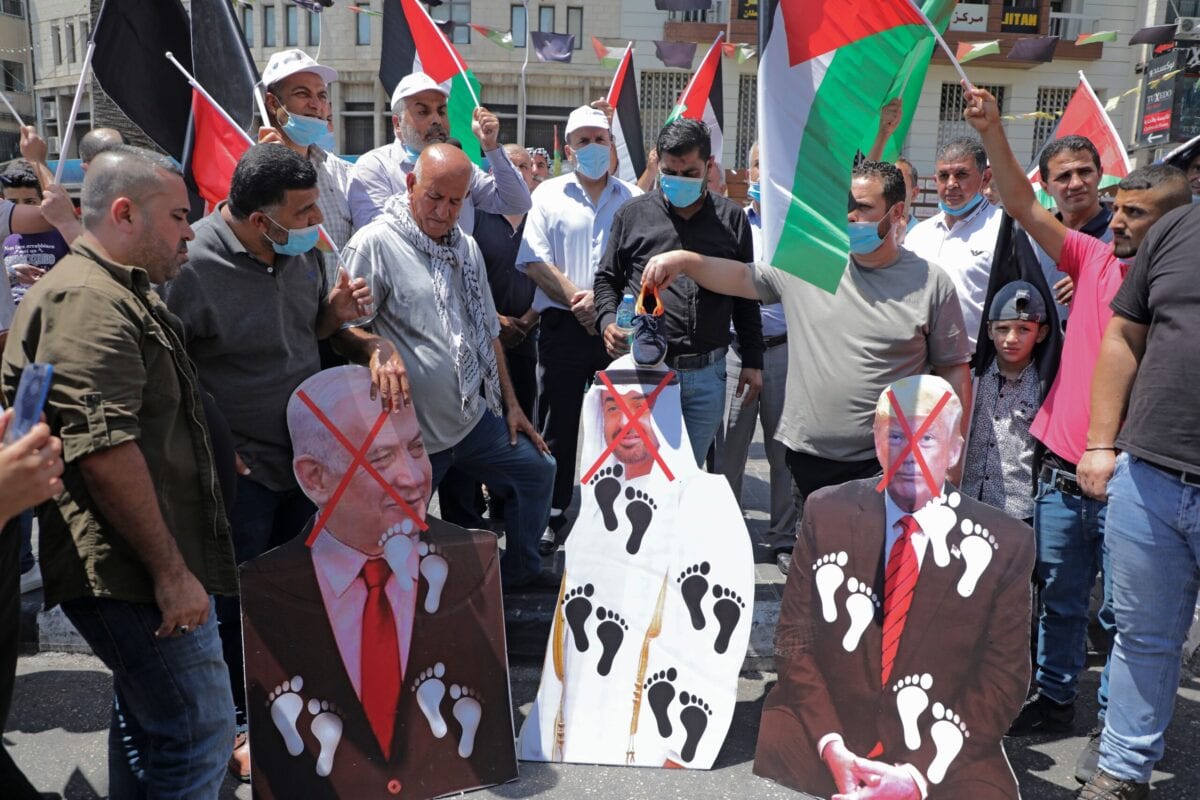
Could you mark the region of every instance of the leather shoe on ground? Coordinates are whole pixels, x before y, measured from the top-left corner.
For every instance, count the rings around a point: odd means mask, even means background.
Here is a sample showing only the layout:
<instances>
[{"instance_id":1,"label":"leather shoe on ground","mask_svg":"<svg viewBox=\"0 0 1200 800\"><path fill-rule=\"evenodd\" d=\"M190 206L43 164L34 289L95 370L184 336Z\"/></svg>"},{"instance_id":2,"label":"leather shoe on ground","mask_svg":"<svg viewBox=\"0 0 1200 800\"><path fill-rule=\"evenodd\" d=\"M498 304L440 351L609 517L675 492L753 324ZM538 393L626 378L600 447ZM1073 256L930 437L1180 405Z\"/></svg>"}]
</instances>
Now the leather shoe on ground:
<instances>
[{"instance_id":1,"label":"leather shoe on ground","mask_svg":"<svg viewBox=\"0 0 1200 800\"><path fill-rule=\"evenodd\" d=\"M792 561L792 554L786 553L779 553L776 557L776 563L778 568L782 575L787 576L789 572Z\"/></svg>"},{"instance_id":2,"label":"leather shoe on ground","mask_svg":"<svg viewBox=\"0 0 1200 800\"><path fill-rule=\"evenodd\" d=\"M1101 737L1103 729L1098 727L1088 732L1088 741L1083 750L1078 757L1075 767L1075 779L1081 784L1085 784L1097 773L1099 766Z\"/></svg>"},{"instance_id":3,"label":"leather shoe on ground","mask_svg":"<svg viewBox=\"0 0 1200 800\"><path fill-rule=\"evenodd\" d=\"M235 747L228 763L228 771L235 778L244 783L250 783L250 759L247 733L238 733L235 739Z\"/></svg>"},{"instance_id":4,"label":"leather shoe on ground","mask_svg":"<svg viewBox=\"0 0 1200 800\"><path fill-rule=\"evenodd\" d=\"M1101 770L1097 772L1080 791L1076 797L1080 800L1143 800L1149 796L1149 784L1122 780L1115 777Z\"/></svg>"},{"instance_id":5,"label":"leather shoe on ground","mask_svg":"<svg viewBox=\"0 0 1200 800\"><path fill-rule=\"evenodd\" d=\"M549 527L543 533L538 544L538 551L541 556L549 556L556 552L558 548L557 536L554 530Z\"/></svg>"},{"instance_id":6,"label":"leather shoe on ground","mask_svg":"<svg viewBox=\"0 0 1200 800\"><path fill-rule=\"evenodd\" d=\"M1075 712L1074 703L1060 704L1039 693L1025 702L1020 712L1010 727L1007 735L1012 737L1069 732L1072 728Z\"/></svg>"}]
</instances>

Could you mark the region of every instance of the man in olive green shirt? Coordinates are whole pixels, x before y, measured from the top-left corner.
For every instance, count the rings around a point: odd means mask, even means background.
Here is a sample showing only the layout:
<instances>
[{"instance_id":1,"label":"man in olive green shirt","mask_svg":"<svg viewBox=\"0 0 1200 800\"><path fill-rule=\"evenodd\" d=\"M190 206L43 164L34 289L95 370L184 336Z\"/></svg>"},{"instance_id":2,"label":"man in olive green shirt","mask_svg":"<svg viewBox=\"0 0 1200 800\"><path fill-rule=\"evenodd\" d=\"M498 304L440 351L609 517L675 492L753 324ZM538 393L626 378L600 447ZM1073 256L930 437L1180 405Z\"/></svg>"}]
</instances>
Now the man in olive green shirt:
<instances>
[{"instance_id":1,"label":"man in olive green shirt","mask_svg":"<svg viewBox=\"0 0 1200 800\"><path fill-rule=\"evenodd\" d=\"M112 795L216 799L235 732L229 678L222 659L211 595L237 592L233 553L196 378L183 346L181 326L151 287L172 278L186 258L188 195L181 175L169 160L137 148L118 146L99 155L91 164L82 189L83 233L70 254L28 292L14 320L0 373L6 400L13 401L22 368L33 361L54 364L55 373L46 408L47 421L63 445L63 493L40 509L41 557L47 606L59 605L114 675L114 739L124 751L109 761L109 784ZM136 775L128 757L138 757Z\"/></svg>"}]
</instances>

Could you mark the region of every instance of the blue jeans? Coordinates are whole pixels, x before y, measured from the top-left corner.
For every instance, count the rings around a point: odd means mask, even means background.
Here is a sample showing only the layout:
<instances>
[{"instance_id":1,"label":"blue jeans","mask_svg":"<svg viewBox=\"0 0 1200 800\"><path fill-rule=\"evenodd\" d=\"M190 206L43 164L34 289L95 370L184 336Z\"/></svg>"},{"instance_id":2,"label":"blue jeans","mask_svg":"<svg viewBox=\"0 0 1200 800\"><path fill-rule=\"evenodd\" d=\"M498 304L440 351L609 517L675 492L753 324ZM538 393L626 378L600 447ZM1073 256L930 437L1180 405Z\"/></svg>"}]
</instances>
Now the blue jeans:
<instances>
[{"instance_id":1,"label":"blue jeans","mask_svg":"<svg viewBox=\"0 0 1200 800\"><path fill-rule=\"evenodd\" d=\"M229 514L236 562L240 564L258 557L268 550L285 543L300 533L317 509L299 488L280 491L272 490L247 477L238 475L236 500ZM228 667L237 722L240 731L247 725L240 601L236 595L216 598L216 607L225 662Z\"/></svg>"},{"instance_id":2,"label":"blue jeans","mask_svg":"<svg viewBox=\"0 0 1200 800\"><path fill-rule=\"evenodd\" d=\"M723 420L725 407L726 381L725 360L723 356L712 364L701 368L676 371L679 377L682 414L697 463L703 467L707 453Z\"/></svg>"},{"instance_id":3,"label":"blue jeans","mask_svg":"<svg viewBox=\"0 0 1200 800\"><path fill-rule=\"evenodd\" d=\"M1153 767L1163 756L1165 731L1171 719L1181 671L1181 651L1193 616L1200 578L1200 487L1184 484L1180 479L1128 454L1121 454L1108 487L1109 501L1106 546L1110 563L1117 631L1112 655L1110 685L1112 698L1101 743L1100 768L1122 779L1148 783Z\"/></svg>"},{"instance_id":4,"label":"blue jeans","mask_svg":"<svg viewBox=\"0 0 1200 800\"><path fill-rule=\"evenodd\" d=\"M435 489L452 464L475 480L500 490L506 498L504 513L506 548L501 560L501 577L505 587L517 587L536 578L541 571L541 557L538 552L538 540L548 524L555 472L555 462L550 456L542 454L525 435L519 435L516 446L510 444L507 424L504 419L487 411L467 436L454 447L430 455Z\"/></svg>"},{"instance_id":5,"label":"blue jeans","mask_svg":"<svg viewBox=\"0 0 1200 800\"><path fill-rule=\"evenodd\" d=\"M1104 584L1104 601L1099 613L1100 624L1110 634L1115 630L1109 569L1103 546L1106 504L1091 498L1067 495L1044 482L1039 482L1034 518L1037 541L1036 575L1042 607L1038 628L1038 646L1036 682L1040 692L1056 703L1073 703L1077 695L1078 677L1085 665L1090 596L1097 572L1102 572ZM1103 725L1107 706L1109 668L1106 663L1098 691L1099 719Z\"/></svg>"},{"instance_id":6,"label":"blue jeans","mask_svg":"<svg viewBox=\"0 0 1200 800\"><path fill-rule=\"evenodd\" d=\"M88 597L62 603L66 615L113 675L114 695L113 717L109 735L109 791L113 800L145 798L191 800L217 799L233 744L235 729L228 671L223 661L214 607L206 623L186 635L159 639L153 634L161 623L161 614L155 605Z\"/></svg>"}]
</instances>

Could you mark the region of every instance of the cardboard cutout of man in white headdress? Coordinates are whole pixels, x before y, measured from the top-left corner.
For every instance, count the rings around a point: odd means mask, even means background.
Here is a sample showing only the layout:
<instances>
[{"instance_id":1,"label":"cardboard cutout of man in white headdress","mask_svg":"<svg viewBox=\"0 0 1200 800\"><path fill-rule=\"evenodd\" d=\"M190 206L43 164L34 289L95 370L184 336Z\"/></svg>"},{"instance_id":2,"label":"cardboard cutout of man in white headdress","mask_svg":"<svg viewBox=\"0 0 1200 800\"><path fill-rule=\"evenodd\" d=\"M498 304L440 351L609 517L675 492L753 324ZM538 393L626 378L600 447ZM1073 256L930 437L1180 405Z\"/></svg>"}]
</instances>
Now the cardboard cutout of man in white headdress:
<instances>
[{"instance_id":1,"label":"cardboard cutout of man in white headdress","mask_svg":"<svg viewBox=\"0 0 1200 800\"><path fill-rule=\"evenodd\" d=\"M666 368L639 368L625 355L600 374L584 400L582 446L583 470L581 511L566 547L566 567L538 695L520 734L518 757L527 760L711 768L723 742L736 704L737 680L749 640L754 584L752 549L740 509L724 477L699 471L682 421L677 375Z\"/></svg>"}]
</instances>

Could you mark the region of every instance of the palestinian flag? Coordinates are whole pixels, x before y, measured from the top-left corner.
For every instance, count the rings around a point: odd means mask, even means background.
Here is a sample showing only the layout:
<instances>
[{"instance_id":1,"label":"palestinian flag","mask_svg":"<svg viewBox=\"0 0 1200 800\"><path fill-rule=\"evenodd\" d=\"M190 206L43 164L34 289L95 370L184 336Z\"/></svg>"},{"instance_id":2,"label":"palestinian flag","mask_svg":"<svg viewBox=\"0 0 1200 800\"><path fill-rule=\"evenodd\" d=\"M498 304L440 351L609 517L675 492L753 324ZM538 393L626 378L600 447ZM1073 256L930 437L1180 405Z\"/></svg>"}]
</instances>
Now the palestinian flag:
<instances>
[{"instance_id":1,"label":"palestinian flag","mask_svg":"<svg viewBox=\"0 0 1200 800\"><path fill-rule=\"evenodd\" d=\"M614 110L611 134L618 153L618 177L634 184L646 167L646 154L644 148L635 70L632 63L634 43L630 42L625 49L606 99Z\"/></svg>"},{"instance_id":2,"label":"palestinian flag","mask_svg":"<svg viewBox=\"0 0 1200 800\"><path fill-rule=\"evenodd\" d=\"M989 54L998 54L1000 51L999 40L992 40L990 41L970 42L962 41L957 45L956 58L961 63L965 63Z\"/></svg>"},{"instance_id":3,"label":"palestinian flag","mask_svg":"<svg viewBox=\"0 0 1200 800\"><path fill-rule=\"evenodd\" d=\"M847 196L855 154L867 151L877 129L880 109L890 98L905 97L905 119L891 142L902 142L919 94L934 41L921 12L907 0L767 0L760 5L760 43L758 99L762 176L763 244L767 262L833 293L848 262L848 239L845 226ZM946 27L955 0L926 0L923 8L935 26Z\"/></svg>"},{"instance_id":4,"label":"palestinian flag","mask_svg":"<svg viewBox=\"0 0 1200 800\"><path fill-rule=\"evenodd\" d=\"M1102 31L1091 33L1081 33L1077 38L1075 42L1076 46L1081 46L1101 42L1116 42L1118 33L1115 31Z\"/></svg>"},{"instance_id":5,"label":"palestinian flag","mask_svg":"<svg viewBox=\"0 0 1200 800\"><path fill-rule=\"evenodd\" d=\"M502 31L486 27L486 26L470 23L471 28L502 48L510 50L514 49L514 44L511 31Z\"/></svg>"},{"instance_id":6,"label":"palestinian flag","mask_svg":"<svg viewBox=\"0 0 1200 800\"><path fill-rule=\"evenodd\" d=\"M1089 139L1097 148L1100 154L1103 174L1100 183L1101 190L1114 185L1131 172L1131 167L1124 144L1104 109L1081 70L1079 74L1079 84L1067 105L1049 141L1072 135L1080 135ZM1038 165L1034 164L1028 174L1043 206L1051 209L1055 204L1053 199L1042 187Z\"/></svg>"},{"instance_id":7,"label":"palestinian flag","mask_svg":"<svg viewBox=\"0 0 1200 800\"><path fill-rule=\"evenodd\" d=\"M192 88L192 109L194 133L190 162L192 177L199 193L206 203L209 211L228 196L234 170L240 158L254 143L221 107L213 103L200 91Z\"/></svg>"},{"instance_id":8,"label":"palestinian flag","mask_svg":"<svg viewBox=\"0 0 1200 800\"><path fill-rule=\"evenodd\" d=\"M379 78L389 96L403 77L414 72L422 71L439 83L450 83L448 110L451 136L458 139L467 155L481 166L483 161L478 142L472 131L472 119L481 84L470 71L453 45L441 32L419 0L386 0L382 25L383 29Z\"/></svg>"},{"instance_id":9,"label":"palestinian flag","mask_svg":"<svg viewBox=\"0 0 1200 800\"><path fill-rule=\"evenodd\" d=\"M723 158L723 87L721 57L724 32L717 34L716 39L704 57L699 67L678 99L666 122L669 123L680 117L701 120L709 126L712 156L719 161Z\"/></svg>"},{"instance_id":10,"label":"palestinian flag","mask_svg":"<svg viewBox=\"0 0 1200 800\"><path fill-rule=\"evenodd\" d=\"M617 68L620 64L623 56L623 52L621 48L611 48L606 46L597 38L593 36L591 39L594 50L601 65L606 68Z\"/></svg>"},{"instance_id":11,"label":"palestinian flag","mask_svg":"<svg viewBox=\"0 0 1200 800\"><path fill-rule=\"evenodd\" d=\"M562 168L561 164L562 158L562 154L560 146L558 131L558 125L555 123L553 131L553 142L552 165L551 169L553 177L557 177L562 174Z\"/></svg>"}]
</instances>

